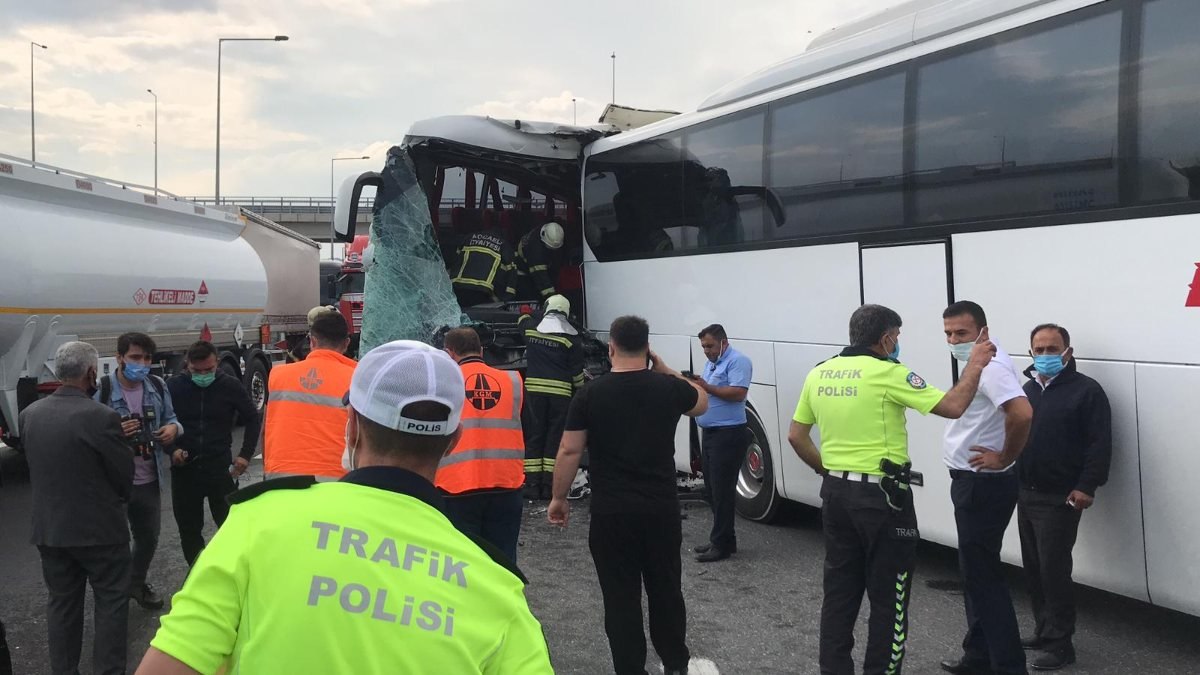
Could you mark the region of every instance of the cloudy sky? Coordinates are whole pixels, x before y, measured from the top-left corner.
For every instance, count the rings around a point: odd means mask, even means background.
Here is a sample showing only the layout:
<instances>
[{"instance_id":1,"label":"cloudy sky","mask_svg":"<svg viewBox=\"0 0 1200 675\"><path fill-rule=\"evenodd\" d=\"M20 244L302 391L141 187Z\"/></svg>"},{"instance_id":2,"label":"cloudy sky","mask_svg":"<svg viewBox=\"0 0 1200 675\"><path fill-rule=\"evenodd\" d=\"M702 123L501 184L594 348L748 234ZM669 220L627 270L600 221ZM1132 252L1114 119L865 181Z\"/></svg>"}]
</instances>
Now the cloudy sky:
<instances>
[{"instance_id":1,"label":"cloudy sky","mask_svg":"<svg viewBox=\"0 0 1200 675\"><path fill-rule=\"evenodd\" d=\"M35 53L37 161L146 185L153 181L153 89L159 96L159 187L183 196L213 194L217 38L290 36L289 42L225 42L222 70L222 195L327 196L331 157L371 155L370 162L338 162L338 176L375 167L413 121L446 114L476 114L571 122L575 97L580 123L594 122L611 96L611 52L617 52L616 102L636 107L689 110L724 83L799 52L816 35L837 24L894 3L890 0L557 0L245 0L0 0L0 154L30 157L30 40L49 46Z\"/></svg>"}]
</instances>

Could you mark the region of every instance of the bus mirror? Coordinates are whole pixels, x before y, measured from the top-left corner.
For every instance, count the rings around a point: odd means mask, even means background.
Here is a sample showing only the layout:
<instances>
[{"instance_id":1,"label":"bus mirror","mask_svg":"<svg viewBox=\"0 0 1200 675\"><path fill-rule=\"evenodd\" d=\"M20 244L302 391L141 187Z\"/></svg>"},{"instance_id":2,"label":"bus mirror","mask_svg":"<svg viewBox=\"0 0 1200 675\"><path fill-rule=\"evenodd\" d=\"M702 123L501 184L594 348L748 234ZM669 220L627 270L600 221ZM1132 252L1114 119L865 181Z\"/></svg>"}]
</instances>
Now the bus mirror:
<instances>
[{"instance_id":1,"label":"bus mirror","mask_svg":"<svg viewBox=\"0 0 1200 675\"><path fill-rule=\"evenodd\" d=\"M356 176L350 176L342 184L338 192L333 221L336 239L342 242L350 243L354 239L361 196L364 187L371 186L378 188L382 186L382 179L380 174L376 172L365 172Z\"/></svg>"}]
</instances>

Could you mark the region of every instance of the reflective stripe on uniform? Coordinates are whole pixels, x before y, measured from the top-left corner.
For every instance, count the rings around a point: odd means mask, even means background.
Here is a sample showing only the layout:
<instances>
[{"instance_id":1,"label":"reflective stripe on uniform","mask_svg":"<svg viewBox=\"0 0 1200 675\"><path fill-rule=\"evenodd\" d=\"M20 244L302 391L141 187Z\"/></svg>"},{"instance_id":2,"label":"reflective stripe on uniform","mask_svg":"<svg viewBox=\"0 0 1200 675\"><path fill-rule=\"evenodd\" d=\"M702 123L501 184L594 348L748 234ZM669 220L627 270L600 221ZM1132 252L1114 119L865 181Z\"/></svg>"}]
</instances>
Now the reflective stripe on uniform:
<instances>
[{"instance_id":1,"label":"reflective stripe on uniform","mask_svg":"<svg viewBox=\"0 0 1200 675\"><path fill-rule=\"evenodd\" d=\"M556 380L541 378L526 378L526 389L532 393L558 395L570 397L574 391L571 383Z\"/></svg>"},{"instance_id":2,"label":"reflective stripe on uniform","mask_svg":"<svg viewBox=\"0 0 1200 675\"><path fill-rule=\"evenodd\" d=\"M553 341L561 344L566 347L570 348L574 345L569 338L557 335L546 334L533 329L527 329L525 332L526 339L533 338L543 339Z\"/></svg>"},{"instance_id":3,"label":"reflective stripe on uniform","mask_svg":"<svg viewBox=\"0 0 1200 675\"><path fill-rule=\"evenodd\" d=\"M481 460L502 460L523 459L525 450L507 449L475 449L452 453L444 457L439 463L439 469L468 461Z\"/></svg>"},{"instance_id":4,"label":"reflective stripe on uniform","mask_svg":"<svg viewBox=\"0 0 1200 675\"><path fill-rule=\"evenodd\" d=\"M461 421L463 429L512 429L519 430L523 428L519 419L499 419L477 418L466 418Z\"/></svg>"},{"instance_id":5,"label":"reflective stripe on uniform","mask_svg":"<svg viewBox=\"0 0 1200 675\"><path fill-rule=\"evenodd\" d=\"M523 391L522 382L519 374L509 370L508 375L513 385L513 404L512 417L517 423L519 429L520 426L521 413L523 402Z\"/></svg>"},{"instance_id":6,"label":"reflective stripe on uniform","mask_svg":"<svg viewBox=\"0 0 1200 675\"><path fill-rule=\"evenodd\" d=\"M553 472L555 468L555 464L556 462L555 458L542 458L541 465L542 471L547 472Z\"/></svg>"},{"instance_id":7,"label":"reflective stripe on uniform","mask_svg":"<svg viewBox=\"0 0 1200 675\"><path fill-rule=\"evenodd\" d=\"M279 402L286 401L338 408L340 409L345 407L342 398L338 397L302 392L292 390L270 391L269 400Z\"/></svg>"}]
</instances>

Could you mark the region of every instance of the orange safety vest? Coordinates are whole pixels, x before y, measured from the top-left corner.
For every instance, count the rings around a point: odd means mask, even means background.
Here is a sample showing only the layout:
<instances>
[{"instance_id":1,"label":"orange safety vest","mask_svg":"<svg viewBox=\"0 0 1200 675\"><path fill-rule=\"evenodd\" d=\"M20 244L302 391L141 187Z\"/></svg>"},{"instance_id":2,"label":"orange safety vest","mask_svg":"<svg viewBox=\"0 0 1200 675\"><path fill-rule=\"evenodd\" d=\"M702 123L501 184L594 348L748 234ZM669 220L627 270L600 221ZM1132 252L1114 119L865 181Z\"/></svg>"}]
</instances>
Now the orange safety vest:
<instances>
[{"instance_id":1,"label":"orange safety vest","mask_svg":"<svg viewBox=\"0 0 1200 675\"><path fill-rule=\"evenodd\" d=\"M266 473L325 476L339 478L346 473L341 462L344 448L347 412L342 401L348 389L357 362L331 350L319 349L310 353L304 361L272 367L269 379L269 392L264 435L264 464Z\"/></svg>"},{"instance_id":2,"label":"orange safety vest","mask_svg":"<svg viewBox=\"0 0 1200 675\"><path fill-rule=\"evenodd\" d=\"M521 422L523 395L522 382L519 373L492 368L476 357L461 362L466 388L462 419L463 434L457 444L440 462L435 481L437 487L451 494L458 494L485 489L518 489L524 484L525 445Z\"/></svg>"}]
</instances>

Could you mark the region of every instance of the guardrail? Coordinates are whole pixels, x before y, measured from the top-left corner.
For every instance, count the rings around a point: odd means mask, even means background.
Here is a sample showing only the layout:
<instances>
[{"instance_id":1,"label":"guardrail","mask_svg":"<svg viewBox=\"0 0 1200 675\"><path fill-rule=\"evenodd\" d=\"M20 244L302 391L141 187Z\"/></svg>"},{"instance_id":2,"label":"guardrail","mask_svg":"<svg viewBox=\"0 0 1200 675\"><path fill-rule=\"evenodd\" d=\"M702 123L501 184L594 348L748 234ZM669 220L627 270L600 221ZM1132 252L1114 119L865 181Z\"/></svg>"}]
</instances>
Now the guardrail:
<instances>
[{"instance_id":1,"label":"guardrail","mask_svg":"<svg viewBox=\"0 0 1200 675\"><path fill-rule=\"evenodd\" d=\"M330 213L335 202L327 197L263 197L223 196L218 200L212 197L184 197L184 199L203 205L241 206L260 213ZM441 205L443 209L466 205L464 199L443 199ZM362 198L359 203L359 208L368 212L373 208L374 198Z\"/></svg>"}]
</instances>

